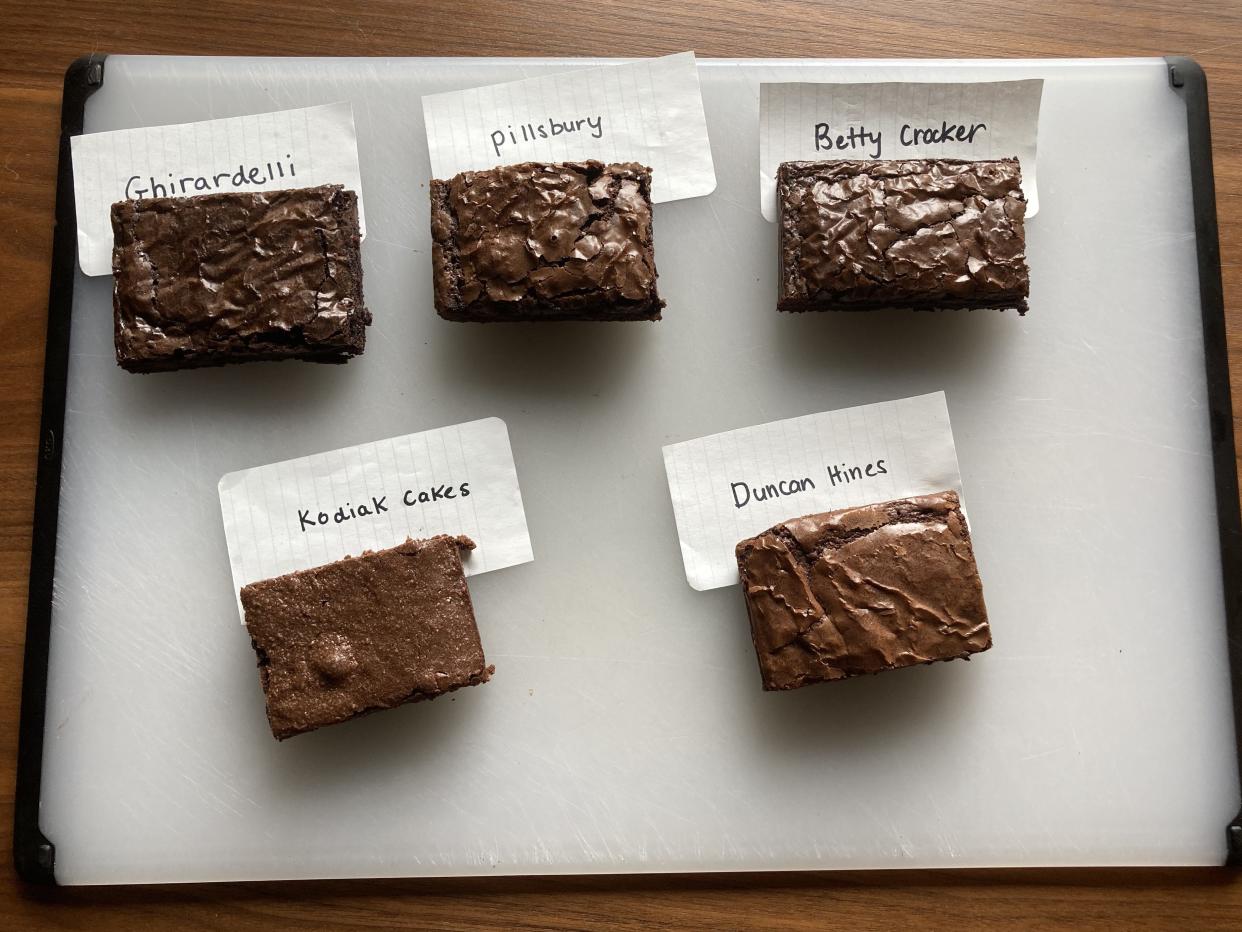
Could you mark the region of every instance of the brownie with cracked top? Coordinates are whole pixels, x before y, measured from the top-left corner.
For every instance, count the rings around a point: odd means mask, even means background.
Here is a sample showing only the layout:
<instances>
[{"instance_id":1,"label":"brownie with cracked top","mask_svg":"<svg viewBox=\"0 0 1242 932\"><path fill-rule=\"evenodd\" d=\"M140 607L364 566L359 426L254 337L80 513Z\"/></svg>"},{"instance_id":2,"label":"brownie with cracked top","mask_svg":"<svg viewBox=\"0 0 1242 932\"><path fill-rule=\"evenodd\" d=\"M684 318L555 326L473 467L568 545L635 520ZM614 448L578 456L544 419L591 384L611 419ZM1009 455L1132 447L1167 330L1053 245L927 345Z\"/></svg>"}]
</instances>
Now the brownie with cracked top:
<instances>
[{"instance_id":1,"label":"brownie with cracked top","mask_svg":"<svg viewBox=\"0 0 1242 932\"><path fill-rule=\"evenodd\" d=\"M405 703L434 698L460 688L486 682L495 670L485 660L460 556L476 546L468 537L440 535L424 540L408 540L397 547L246 585L240 592L245 620L257 657L272 735L281 739Z\"/></svg>"},{"instance_id":2,"label":"brownie with cracked top","mask_svg":"<svg viewBox=\"0 0 1242 932\"><path fill-rule=\"evenodd\" d=\"M550 164L527 163L462 173L447 181L433 180L430 187L435 308L441 317L454 321L657 320L665 303L659 298L653 248L650 169L635 163L607 164L587 161Z\"/></svg>"},{"instance_id":3,"label":"brownie with cracked top","mask_svg":"<svg viewBox=\"0 0 1242 932\"><path fill-rule=\"evenodd\" d=\"M805 516L787 521L737 545L736 554L764 690L781 690L936 661L963 658L991 648L992 639L969 531L955 492L945 492Z\"/></svg>"},{"instance_id":4,"label":"brownie with cracked top","mask_svg":"<svg viewBox=\"0 0 1242 932\"><path fill-rule=\"evenodd\" d=\"M112 206L115 352L118 364L130 372L152 372L262 360L298 359L319 362L344 362L365 350L365 328L372 320L363 300L357 194L335 185L252 193L235 192L117 202Z\"/></svg>"},{"instance_id":5,"label":"brownie with cracked top","mask_svg":"<svg viewBox=\"0 0 1242 932\"><path fill-rule=\"evenodd\" d=\"M778 172L780 287L778 307L781 311L980 308L1027 310L1029 275L1025 255L1025 203L1017 158L979 161L949 159L853 160L781 163Z\"/></svg>"}]
</instances>

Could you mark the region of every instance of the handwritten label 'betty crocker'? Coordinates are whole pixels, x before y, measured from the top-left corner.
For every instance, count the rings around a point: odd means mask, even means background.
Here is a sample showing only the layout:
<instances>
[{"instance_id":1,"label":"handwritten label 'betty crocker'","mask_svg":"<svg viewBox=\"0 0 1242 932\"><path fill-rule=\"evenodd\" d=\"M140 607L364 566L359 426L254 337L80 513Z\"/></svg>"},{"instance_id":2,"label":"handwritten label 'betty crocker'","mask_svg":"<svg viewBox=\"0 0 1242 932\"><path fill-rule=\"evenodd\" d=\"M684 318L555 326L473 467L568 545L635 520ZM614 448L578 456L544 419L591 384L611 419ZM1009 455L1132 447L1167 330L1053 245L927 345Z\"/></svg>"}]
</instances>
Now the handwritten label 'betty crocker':
<instances>
[{"instance_id":1,"label":"handwritten label 'betty crocker'","mask_svg":"<svg viewBox=\"0 0 1242 932\"><path fill-rule=\"evenodd\" d=\"M1043 79L996 82L923 83L911 82L865 83L773 83L760 85L760 183L762 212L769 221L776 221L775 176L780 163L788 161L843 159L961 158L982 160L1017 157L1021 166L1027 218L1037 214L1036 148Z\"/></svg>"}]
</instances>

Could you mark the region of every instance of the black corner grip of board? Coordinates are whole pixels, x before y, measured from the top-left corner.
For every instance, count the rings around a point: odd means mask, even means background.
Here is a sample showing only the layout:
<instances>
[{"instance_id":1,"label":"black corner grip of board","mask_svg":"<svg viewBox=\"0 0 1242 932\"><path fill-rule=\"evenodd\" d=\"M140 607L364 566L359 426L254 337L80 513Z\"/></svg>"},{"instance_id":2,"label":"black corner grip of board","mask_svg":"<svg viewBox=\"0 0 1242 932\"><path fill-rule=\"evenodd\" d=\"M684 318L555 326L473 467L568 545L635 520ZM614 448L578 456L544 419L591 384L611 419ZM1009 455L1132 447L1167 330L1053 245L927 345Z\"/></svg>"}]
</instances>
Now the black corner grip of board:
<instances>
[{"instance_id":1,"label":"black corner grip of board","mask_svg":"<svg viewBox=\"0 0 1242 932\"><path fill-rule=\"evenodd\" d=\"M63 88L47 335L39 442L21 702L14 821L13 853L17 873L26 882L55 884L55 846L40 830L39 823L51 613L61 473L61 443L65 410L76 257L76 220L70 138L82 132L86 100L103 84L105 55L95 54L76 59L66 71Z\"/></svg>"},{"instance_id":2,"label":"black corner grip of board","mask_svg":"<svg viewBox=\"0 0 1242 932\"><path fill-rule=\"evenodd\" d=\"M1205 344L1205 357L1224 593L1237 760L1242 780L1242 518L1239 511L1239 493L1227 351L1225 320L1206 75L1199 63L1187 57L1167 56L1169 86L1184 99L1187 112L1188 139L1201 307ZM1226 827L1226 866L1242 868L1242 810Z\"/></svg>"}]
</instances>

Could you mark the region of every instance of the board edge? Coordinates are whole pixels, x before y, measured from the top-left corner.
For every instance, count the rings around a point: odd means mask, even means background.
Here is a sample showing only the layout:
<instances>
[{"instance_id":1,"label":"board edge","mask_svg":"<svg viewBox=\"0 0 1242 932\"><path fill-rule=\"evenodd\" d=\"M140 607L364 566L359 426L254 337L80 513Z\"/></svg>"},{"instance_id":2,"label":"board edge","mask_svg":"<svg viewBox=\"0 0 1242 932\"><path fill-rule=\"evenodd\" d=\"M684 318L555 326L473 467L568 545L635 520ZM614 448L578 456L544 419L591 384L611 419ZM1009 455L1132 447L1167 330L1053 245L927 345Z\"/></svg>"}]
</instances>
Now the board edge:
<instances>
[{"instance_id":1,"label":"board edge","mask_svg":"<svg viewBox=\"0 0 1242 932\"><path fill-rule=\"evenodd\" d=\"M1242 584L1242 529L1230 383L1206 73L1198 62L1187 56L1165 55L1170 86L1185 102L1203 335L1222 572L1229 669L1234 713L1235 753L1242 783ZM1225 828L1225 867L1242 868L1242 800L1238 812Z\"/></svg>"},{"instance_id":2,"label":"board edge","mask_svg":"<svg viewBox=\"0 0 1242 932\"><path fill-rule=\"evenodd\" d=\"M66 70L63 89L47 331L23 667L14 818L13 855L18 875L24 882L55 885L55 847L39 826L48 662L69 351L76 259L76 216L70 148L70 137L82 133L87 99L103 85L106 53L93 53L74 60ZM1229 373L1206 74L1193 57L1165 55L1169 84L1186 104L1192 196L1221 556L1237 761L1242 781L1242 586L1242 529ZM1226 826L1226 867L1242 868L1242 808Z\"/></svg>"},{"instance_id":3,"label":"board edge","mask_svg":"<svg viewBox=\"0 0 1242 932\"><path fill-rule=\"evenodd\" d=\"M83 132L86 100L103 85L105 54L94 53L75 59L65 72L62 96L52 258L41 413L22 680L13 830L13 854L16 871L24 882L55 885L55 845L42 832L39 823L52 602L71 325L75 279L77 230L70 138Z\"/></svg>"}]
</instances>

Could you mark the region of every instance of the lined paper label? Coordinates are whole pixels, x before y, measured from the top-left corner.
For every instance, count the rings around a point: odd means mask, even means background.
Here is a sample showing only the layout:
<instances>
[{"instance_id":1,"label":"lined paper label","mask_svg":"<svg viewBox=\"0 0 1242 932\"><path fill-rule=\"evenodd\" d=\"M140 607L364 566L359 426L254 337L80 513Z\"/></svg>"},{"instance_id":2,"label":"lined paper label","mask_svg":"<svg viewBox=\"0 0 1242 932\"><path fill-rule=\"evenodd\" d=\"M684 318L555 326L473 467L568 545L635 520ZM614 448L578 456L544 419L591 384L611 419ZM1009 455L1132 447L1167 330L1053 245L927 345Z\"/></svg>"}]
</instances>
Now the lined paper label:
<instances>
[{"instance_id":1,"label":"lined paper label","mask_svg":"<svg viewBox=\"0 0 1242 932\"><path fill-rule=\"evenodd\" d=\"M146 197L181 197L233 191L251 192L339 184L358 193L359 222L365 236L361 181L352 106L347 102L320 106L205 121L80 135L71 138L80 266L87 275L111 274L113 241L110 211L113 202Z\"/></svg>"},{"instance_id":2,"label":"lined paper label","mask_svg":"<svg viewBox=\"0 0 1242 932\"><path fill-rule=\"evenodd\" d=\"M773 83L760 85L760 184L762 213L770 222L777 219L775 171L782 162L805 160L937 158L988 159L1018 157L1021 166L1028 218L1037 214L1036 148L1043 79L998 82L914 83Z\"/></svg>"},{"instance_id":3,"label":"lined paper label","mask_svg":"<svg viewBox=\"0 0 1242 932\"><path fill-rule=\"evenodd\" d=\"M947 490L961 492L961 482L944 392L804 416L726 432L662 448L687 580L692 587L701 591L738 583L735 544L780 522L803 515Z\"/></svg>"},{"instance_id":4,"label":"lined paper label","mask_svg":"<svg viewBox=\"0 0 1242 932\"><path fill-rule=\"evenodd\" d=\"M463 560L467 576L532 561L533 556L506 425L499 418L489 418L230 473L220 479L219 494L235 590L256 581L331 563L351 555L393 547L410 538L419 539L442 533L469 536L478 546Z\"/></svg>"},{"instance_id":5,"label":"lined paper label","mask_svg":"<svg viewBox=\"0 0 1242 932\"><path fill-rule=\"evenodd\" d=\"M716 183L694 54L687 52L626 64L592 68L422 97L423 107L433 177L447 179L461 172L531 161L552 162L594 159L604 162L637 161L652 168L652 201L660 202L707 195L713 191Z\"/></svg>"}]
</instances>

